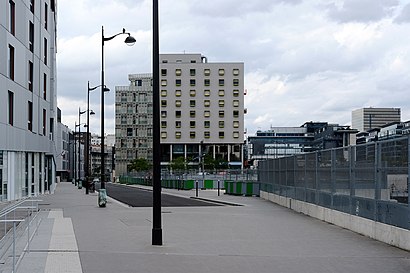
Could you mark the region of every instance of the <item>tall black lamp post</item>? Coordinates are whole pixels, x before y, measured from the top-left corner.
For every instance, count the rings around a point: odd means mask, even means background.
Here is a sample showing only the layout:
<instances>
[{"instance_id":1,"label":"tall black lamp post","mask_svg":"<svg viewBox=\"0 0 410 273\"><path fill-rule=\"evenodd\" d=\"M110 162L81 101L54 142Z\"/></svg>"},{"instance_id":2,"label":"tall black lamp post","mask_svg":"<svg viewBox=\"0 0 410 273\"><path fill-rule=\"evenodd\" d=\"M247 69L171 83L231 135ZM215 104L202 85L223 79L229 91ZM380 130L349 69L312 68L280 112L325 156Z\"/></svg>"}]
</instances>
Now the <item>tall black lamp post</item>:
<instances>
[{"instance_id":1,"label":"tall black lamp post","mask_svg":"<svg viewBox=\"0 0 410 273\"><path fill-rule=\"evenodd\" d=\"M131 34L125 31L125 28L123 28L123 31L119 33L109 37L104 37L104 29L102 25L102 51L101 74L101 188L99 191L99 197L98 199L99 207L106 207L106 200L105 177L105 162L104 131L104 91L105 87L104 82L104 43L111 40L117 36L124 34L128 35L124 41L126 44L131 46L135 44L136 41L134 37L131 36Z\"/></svg>"},{"instance_id":2,"label":"tall black lamp post","mask_svg":"<svg viewBox=\"0 0 410 273\"><path fill-rule=\"evenodd\" d=\"M89 194L90 178L90 146L89 133L90 135L89 128L90 127L89 120L89 116L95 114L94 111L89 109L90 92L101 86L99 85L91 88L88 80L87 97L87 128L86 141L86 145L85 152L86 150L85 157L85 168L86 188L86 194ZM104 92L111 91L106 87L104 87Z\"/></svg>"},{"instance_id":3,"label":"tall black lamp post","mask_svg":"<svg viewBox=\"0 0 410 273\"><path fill-rule=\"evenodd\" d=\"M161 169L160 163L161 159L160 148L160 123L159 82L159 27L158 4L158 0L153 0L153 218L152 241L152 245L162 245L162 237L161 214Z\"/></svg>"},{"instance_id":4,"label":"tall black lamp post","mask_svg":"<svg viewBox=\"0 0 410 273\"><path fill-rule=\"evenodd\" d=\"M78 134L78 138L79 142L78 147L78 168L79 176L78 187L79 189L82 188L82 184L80 183L81 179L81 143L81 124L82 126L80 119L82 114L86 113L88 111L81 111L79 107L78 117L79 119L79 123L76 125L79 127ZM84 125L88 127L88 124L86 124Z\"/></svg>"}]
</instances>

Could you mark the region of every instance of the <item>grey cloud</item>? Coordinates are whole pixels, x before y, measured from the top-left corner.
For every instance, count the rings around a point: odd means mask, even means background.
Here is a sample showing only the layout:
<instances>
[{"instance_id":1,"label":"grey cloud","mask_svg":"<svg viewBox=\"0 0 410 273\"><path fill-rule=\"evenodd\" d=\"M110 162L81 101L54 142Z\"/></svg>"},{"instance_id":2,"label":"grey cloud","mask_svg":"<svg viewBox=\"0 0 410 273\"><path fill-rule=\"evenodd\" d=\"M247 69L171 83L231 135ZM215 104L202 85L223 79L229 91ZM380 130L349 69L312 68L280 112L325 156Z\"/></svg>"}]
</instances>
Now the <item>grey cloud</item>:
<instances>
[{"instance_id":1,"label":"grey cloud","mask_svg":"<svg viewBox=\"0 0 410 273\"><path fill-rule=\"evenodd\" d=\"M378 21L386 17L391 16L395 8L399 5L399 1L397 0L344 0L341 6L335 4L331 4L326 7L329 18L335 21L340 23L355 22L361 22L365 23Z\"/></svg>"},{"instance_id":2,"label":"grey cloud","mask_svg":"<svg viewBox=\"0 0 410 273\"><path fill-rule=\"evenodd\" d=\"M196 14L214 17L225 17L225 18L242 16L249 13L260 12L269 12L274 6L282 4L293 5L301 3L304 0L264 0L242 1L233 0L221 1L223 2L218 1L218 4L210 4L209 2L201 0L192 1L191 8L191 12Z\"/></svg>"},{"instance_id":3,"label":"grey cloud","mask_svg":"<svg viewBox=\"0 0 410 273\"><path fill-rule=\"evenodd\" d=\"M400 14L398 15L394 21L396 23L409 23L410 21L410 4L407 4L402 10Z\"/></svg>"}]
</instances>

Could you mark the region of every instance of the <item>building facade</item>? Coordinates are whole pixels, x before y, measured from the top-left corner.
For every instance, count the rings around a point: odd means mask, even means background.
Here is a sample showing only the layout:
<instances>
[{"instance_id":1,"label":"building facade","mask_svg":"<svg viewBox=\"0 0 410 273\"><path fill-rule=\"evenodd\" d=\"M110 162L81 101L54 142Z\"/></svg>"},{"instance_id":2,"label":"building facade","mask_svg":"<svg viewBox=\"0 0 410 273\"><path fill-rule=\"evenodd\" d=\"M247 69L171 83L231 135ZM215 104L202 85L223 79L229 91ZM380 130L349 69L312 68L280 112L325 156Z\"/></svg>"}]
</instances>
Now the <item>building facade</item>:
<instances>
[{"instance_id":1,"label":"building facade","mask_svg":"<svg viewBox=\"0 0 410 273\"><path fill-rule=\"evenodd\" d=\"M0 2L0 59L5 61L0 62L0 110L0 199L5 200L12 200L27 196L35 195L54 190L57 150L55 144L55 135L57 108L56 71L56 0L9 0Z\"/></svg>"},{"instance_id":2,"label":"building facade","mask_svg":"<svg viewBox=\"0 0 410 273\"><path fill-rule=\"evenodd\" d=\"M352 111L352 128L356 129L360 132L364 132L375 128L379 128L387 124L394 122L401 122L401 108L362 108Z\"/></svg>"},{"instance_id":3,"label":"building facade","mask_svg":"<svg viewBox=\"0 0 410 273\"><path fill-rule=\"evenodd\" d=\"M249 136L247 141L248 143L248 164L251 166L257 166L259 160L273 159L309 152L347 146L349 145L350 135L359 132L356 130L350 129L349 126L343 126L336 124L330 124L326 122L307 122L299 127L272 127L267 131L257 131L255 136Z\"/></svg>"},{"instance_id":4,"label":"building facade","mask_svg":"<svg viewBox=\"0 0 410 273\"><path fill-rule=\"evenodd\" d=\"M244 130L244 64L239 62L235 63L208 63L208 59L200 54L160 54L160 105L161 127L161 163L164 168L174 160L181 157L189 164L200 166L205 155L230 163L242 166L243 158ZM116 88L116 164L117 176L127 172L127 165L135 158L146 158L152 161L152 77L149 73L139 75L130 75L130 86Z\"/></svg>"}]
</instances>

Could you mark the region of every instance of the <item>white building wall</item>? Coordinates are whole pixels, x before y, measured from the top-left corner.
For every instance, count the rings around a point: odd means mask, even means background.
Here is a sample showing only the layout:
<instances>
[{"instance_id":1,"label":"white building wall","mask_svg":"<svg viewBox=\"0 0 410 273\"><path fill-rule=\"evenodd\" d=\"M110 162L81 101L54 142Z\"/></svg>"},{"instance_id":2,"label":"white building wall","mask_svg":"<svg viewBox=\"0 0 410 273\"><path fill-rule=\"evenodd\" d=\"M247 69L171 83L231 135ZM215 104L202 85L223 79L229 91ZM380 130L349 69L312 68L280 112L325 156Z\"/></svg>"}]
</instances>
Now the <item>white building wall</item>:
<instances>
[{"instance_id":1,"label":"white building wall","mask_svg":"<svg viewBox=\"0 0 410 273\"><path fill-rule=\"evenodd\" d=\"M45 166L54 164L57 151L53 141L53 132L55 128L56 114L56 91L55 70L56 52L55 48L56 30L55 14L51 9L57 5L55 0L39 0L35 1L34 15L29 8L29 1L23 0L13 0L15 4L15 36L10 31L10 15L9 1L0 1L0 59L5 61L0 63L0 152L3 157L2 174L3 178L0 182L0 196L4 199L11 200L20 198L30 194L44 193L47 188L45 184L46 175ZM9 45L14 46L14 80L9 77ZM33 52L29 51L29 22L34 23L34 45ZM9 90L14 94L13 113L13 124L9 124ZM28 104L29 100L33 106L32 131L28 131ZM33 91L29 90L29 61L33 63ZM45 44L43 38L47 39L47 64L44 63ZM43 130L43 108L46 112L45 134ZM45 26L45 6L46 2L48 7L47 19L47 30ZM44 99L44 74L46 74L46 96ZM35 160L31 166L31 158L33 153ZM30 165L26 164L26 158L30 160ZM32 166L34 170L34 177L31 171Z\"/></svg>"}]
</instances>

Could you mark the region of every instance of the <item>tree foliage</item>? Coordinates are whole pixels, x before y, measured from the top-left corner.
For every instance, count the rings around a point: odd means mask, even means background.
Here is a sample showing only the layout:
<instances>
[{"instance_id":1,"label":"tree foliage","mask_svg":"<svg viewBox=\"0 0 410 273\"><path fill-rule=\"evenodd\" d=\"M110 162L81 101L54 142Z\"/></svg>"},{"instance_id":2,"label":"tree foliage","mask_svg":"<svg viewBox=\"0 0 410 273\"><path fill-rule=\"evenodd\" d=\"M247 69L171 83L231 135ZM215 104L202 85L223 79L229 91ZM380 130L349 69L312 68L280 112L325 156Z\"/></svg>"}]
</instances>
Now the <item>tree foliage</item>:
<instances>
[{"instance_id":1,"label":"tree foliage","mask_svg":"<svg viewBox=\"0 0 410 273\"><path fill-rule=\"evenodd\" d=\"M137 158L139 159L134 159L129 166L128 170L130 171L134 171L133 170L138 172L142 171L146 171L151 169L151 166L147 159L143 158Z\"/></svg>"}]
</instances>

